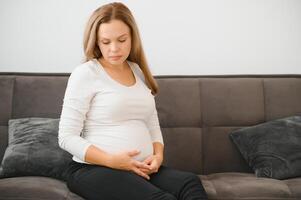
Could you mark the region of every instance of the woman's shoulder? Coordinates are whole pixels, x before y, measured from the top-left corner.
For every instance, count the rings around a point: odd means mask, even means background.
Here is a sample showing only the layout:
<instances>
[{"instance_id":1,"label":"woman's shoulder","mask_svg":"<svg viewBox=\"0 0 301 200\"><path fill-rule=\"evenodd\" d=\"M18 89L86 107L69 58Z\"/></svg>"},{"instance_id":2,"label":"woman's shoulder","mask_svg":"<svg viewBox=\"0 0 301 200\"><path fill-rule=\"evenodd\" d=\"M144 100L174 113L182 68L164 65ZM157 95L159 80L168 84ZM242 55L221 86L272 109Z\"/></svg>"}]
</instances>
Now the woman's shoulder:
<instances>
[{"instance_id":1,"label":"woman's shoulder","mask_svg":"<svg viewBox=\"0 0 301 200\"><path fill-rule=\"evenodd\" d=\"M90 61L83 63L77 65L72 71L68 80L66 92L67 96L69 95L83 98L95 93L95 80L93 72Z\"/></svg>"},{"instance_id":2,"label":"woman's shoulder","mask_svg":"<svg viewBox=\"0 0 301 200\"><path fill-rule=\"evenodd\" d=\"M95 62L93 60L89 60L76 66L71 73L71 76L74 76L79 77L77 76L84 78L94 78L97 73L96 67L95 66Z\"/></svg>"}]
</instances>

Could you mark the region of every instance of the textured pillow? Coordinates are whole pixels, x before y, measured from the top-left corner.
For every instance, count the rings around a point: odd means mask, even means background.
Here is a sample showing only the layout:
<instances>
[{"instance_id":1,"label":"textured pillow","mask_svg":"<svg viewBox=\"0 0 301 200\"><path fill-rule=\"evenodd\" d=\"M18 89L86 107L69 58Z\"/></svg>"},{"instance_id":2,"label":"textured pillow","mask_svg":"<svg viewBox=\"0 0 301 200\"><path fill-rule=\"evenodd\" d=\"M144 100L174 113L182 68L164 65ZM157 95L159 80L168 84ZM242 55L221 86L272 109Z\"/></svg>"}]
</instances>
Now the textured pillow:
<instances>
[{"instance_id":1,"label":"textured pillow","mask_svg":"<svg viewBox=\"0 0 301 200\"><path fill-rule=\"evenodd\" d=\"M6 150L1 164L0 173L0 178L24 176L43 176L52 177L57 179L66 180L66 175L63 170L66 169L67 165L72 159L71 154L61 149L58 144L58 133L59 119L41 118L21 118L19 119L11 119L8 124L9 126L9 137L8 146Z\"/></svg>"},{"instance_id":2,"label":"textured pillow","mask_svg":"<svg viewBox=\"0 0 301 200\"><path fill-rule=\"evenodd\" d=\"M254 126L236 130L230 133L230 137L250 167L254 170L257 177L266 177L278 179L283 179L301 176L301 115L294 116L288 117L282 119L278 119Z\"/></svg>"}]
</instances>

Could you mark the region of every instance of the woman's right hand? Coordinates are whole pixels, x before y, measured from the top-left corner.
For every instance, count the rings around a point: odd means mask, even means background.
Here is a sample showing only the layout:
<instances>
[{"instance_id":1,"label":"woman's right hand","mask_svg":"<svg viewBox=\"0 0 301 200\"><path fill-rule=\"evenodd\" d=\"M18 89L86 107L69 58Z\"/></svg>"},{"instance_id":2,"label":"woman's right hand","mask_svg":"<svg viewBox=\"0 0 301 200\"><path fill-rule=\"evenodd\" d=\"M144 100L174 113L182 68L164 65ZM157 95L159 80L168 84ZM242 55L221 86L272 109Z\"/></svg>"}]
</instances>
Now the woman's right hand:
<instances>
[{"instance_id":1,"label":"woman's right hand","mask_svg":"<svg viewBox=\"0 0 301 200\"><path fill-rule=\"evenodd\" d=\"M131 157L138 155L141 152L137 150L132 150L134 151L129 151L123 152L116 154L112 154L112 156L110 160L110 167L116 169L131 171L149 180L150 179L149 175L142 171L141 168L150 170L150 166L142 162L136 160Z\"/></svg>"}]
</instances>

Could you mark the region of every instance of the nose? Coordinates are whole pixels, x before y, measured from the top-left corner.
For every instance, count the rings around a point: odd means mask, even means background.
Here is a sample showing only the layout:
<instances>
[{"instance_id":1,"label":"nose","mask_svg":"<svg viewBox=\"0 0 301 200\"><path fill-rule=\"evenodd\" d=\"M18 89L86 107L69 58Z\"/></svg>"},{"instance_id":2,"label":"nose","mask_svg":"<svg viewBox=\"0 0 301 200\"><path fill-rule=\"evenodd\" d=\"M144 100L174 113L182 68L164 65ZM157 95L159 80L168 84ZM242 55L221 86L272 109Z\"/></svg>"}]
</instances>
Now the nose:
<instances>
[{"instance_id":1,"label":"nose","mask_svg":"<svg viewBox=\"0 0 301 200\"><path fill-rule=\"evenodd\" d=\"M117 52L119 50L119 46L116 42L112 42L110 48L111 51L113 52Z\"/></svg>"}]
</instances>

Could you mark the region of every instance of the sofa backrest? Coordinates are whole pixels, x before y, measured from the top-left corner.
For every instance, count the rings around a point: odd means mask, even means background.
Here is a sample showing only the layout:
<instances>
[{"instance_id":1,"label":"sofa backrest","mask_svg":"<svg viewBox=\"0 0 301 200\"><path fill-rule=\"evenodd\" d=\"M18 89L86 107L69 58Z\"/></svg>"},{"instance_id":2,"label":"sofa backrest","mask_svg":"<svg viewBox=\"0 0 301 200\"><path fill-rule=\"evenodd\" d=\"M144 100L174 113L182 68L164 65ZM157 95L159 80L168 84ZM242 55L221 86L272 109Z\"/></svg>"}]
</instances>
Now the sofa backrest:
<instances>
[{"instance_id":1,"label":"sofa backrest","mask_svg":"<svg viewBox=\"0 0 301 200\"><path fill-rule=\"evenodd\" d=\"M266 121L301 113L301 75L226 75L222 76L155 76L159 86L159 93L155 99L165 144L165 154L164 165L201 174L205 174L221 172L252 172L228 137L230 131L243 127L255 125ZM13 118L34 117L44 117L59 118L63 102L63 98L67 83L70 74L48 73L44 74L38 73L2 73L0 75L0 159L1 161L7 144L8 134L8 120Z\"/></svg>"}]
</instances>

